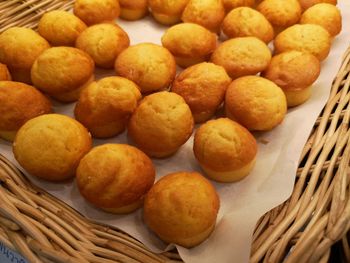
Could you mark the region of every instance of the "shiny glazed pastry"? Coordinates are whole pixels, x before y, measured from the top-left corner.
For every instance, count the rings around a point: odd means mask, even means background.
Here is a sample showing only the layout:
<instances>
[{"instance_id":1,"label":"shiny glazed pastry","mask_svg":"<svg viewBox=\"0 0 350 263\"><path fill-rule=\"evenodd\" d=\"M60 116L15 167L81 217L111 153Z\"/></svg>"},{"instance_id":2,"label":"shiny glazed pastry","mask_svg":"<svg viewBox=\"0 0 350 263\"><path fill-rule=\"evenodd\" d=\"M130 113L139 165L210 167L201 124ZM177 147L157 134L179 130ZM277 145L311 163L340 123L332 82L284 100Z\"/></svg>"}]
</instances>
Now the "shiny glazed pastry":
<instances>
[{"instance_id":1,"label":"shiny glazed pastry","mask_svg":"<svg viewBox=\"0 0 350 263\"><path fill-rule=\"evenodd\" d=\"M225 183L238 181L246 177L254 166L257 152L257 144L255 139L251 133L245 128L239 124L227 118L220 118L215 120L211 120L201 126L196 132L194 138L194 143L193 148L195 156L207 176L216 181Z\"/></svg>"},{"instance_id":2,"label":"shiny glazed pastry","mask_svg":"<svg viewBox=\"0 0 350 263\"><path fill-rule=\"evenodd\" d=\"M226 10L226 12L228 12L238 7L246 6L249 7L254 7L255 3L255 0L223 0L223 3Z\"/></svg>"},{"instance_id":3,"label":"shiny glazed pastry","mask_svg":"<svg viewBox=\"0 0 350 263\"><path fill-rule=\"evenodd\" d=\"M162 24L167 25L172 25L177 23L181 21L181 16L184 9L189 1L190 0L175 0L177 1L169 0L148 0L148 4L152 14L156 21L157 21Z\"/></svg>"},{"instance_id":4,"label":"shiny glazed pastry","mask_svg":"<svg viewBox=\"0 0 350 263\"><path fill-rule=\"evenodd\" d=\"M123 19L127 20L131 20L131 21L140 19L146 15L148 11L148 9L147 0L132 0L134 1L126 0L119 0L119 2L121 9L120 17Z\"/></svg>"},{"instance_id":5,"label":"shiny glazed pastry","mask_svg":"<svg viewBox=\"0 0 350 263\"><path fill-rule=\"evenodd\" d=\"M11 76L7 66L4 64L0 63L0 81L9 81L11 80Z\"/></svg>"},{"instance_id":6,"label":"shiny glazed pastry","mask_svg":"<svg viewBox=\"0 0 350 263\"><path fill-rule=\"evenodd\" d=\"M79 164L77 171L77 184L80 192L85 199L96 206L108 212L120 214L129 213L139 208L143 204L143 200L145 195L153 185L155 178L155 169L149 157L135 147L124 144L105 144L94 148L87 154L82 159Z\"/></svg>"},{"instance_id":7,"label":"shiny glazed pastry","mask_svg":"<svg viewBox=\"0 0 350 263\"><path fill-rule=\"evenodd\" d=\"M50 181L62 181L75 176L76 170L81 159L91 148L92 142L91 137L87 130L77 121L65 115L53 114L46 114L32 119L26 122L19 130L16 136L13 146L14 155L19 164L30 174L39 178Z\"/></svg>"},{"instance_id":8,"label":"shiny glazed pastry","mask_svg":"<svg viewBox=\"0 0 350 263\"><path fill-rule=\"evenodd\" d=\"M323 3L328 3L333 5L337 5L337 0L299 0L299 2L303 10L305 10L316 4Z\"/></svg>"},{"instance_id":9,"label":"shiny glazed pastry","mask_svg":"<svg viewBox=\"0 0 350 263\"><path fill-rule=\"evenodd\" d=\"M179 172L166 175L159 180L151 189L146 196L144 206L144 220L148 227L153 231L164 241L168 243L173 243L188 248L196 246L208 238L215 227L220 201L215 189L211 183L200 174L195 172Z\"/></svg>"}]
</instances>

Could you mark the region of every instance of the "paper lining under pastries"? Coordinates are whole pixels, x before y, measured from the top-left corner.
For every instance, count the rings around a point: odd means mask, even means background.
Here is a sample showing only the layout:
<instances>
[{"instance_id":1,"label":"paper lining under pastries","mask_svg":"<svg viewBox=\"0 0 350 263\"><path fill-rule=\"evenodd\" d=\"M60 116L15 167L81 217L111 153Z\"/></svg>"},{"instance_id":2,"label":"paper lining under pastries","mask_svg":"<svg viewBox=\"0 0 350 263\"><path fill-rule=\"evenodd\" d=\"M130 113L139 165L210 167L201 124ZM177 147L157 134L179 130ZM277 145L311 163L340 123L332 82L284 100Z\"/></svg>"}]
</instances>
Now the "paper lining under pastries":
<instances>
[{"instance_id":1,"label":"paper lining under pastries","mask_svg":"<svg viewBox=\"0 0 350 263\"><path fill-rule=\"evenodd\" d=\"M181 16L183 12L184 9L189 1L190 0L175 0L177 1L171 0L148 0L148 4L152 14L156 21L157 21L162 24L167 25L172 25L177 23L181 21Z\"/></svg>"},{"instance_id":2,"label":"paper lining under pastries","mask_svg":"<svg viewBox=\"0 0 350 263\"><path fill-rule=\"evenodd\" d=\"M11 76L9 71L8 70L7 66L5 64L1 64L0 62L0 81L9 81L11 80Z\"/></svg>"},{"instance_id":3,"label":"paper lining under pastries","mask_svg":"<svg viewBox=\"0 0 350 263\"><path fill-rule=\"evenodd\" d=\"M255 3L255 0L223 0L223 2L226 12L228 12L238 7L245 6L250 7L254 7Z\"/></svg>"},{"instance_id":4,"label":"paper lining under pastries","mask_svg":"<svg viewBox=\"0 0 350 263\"><path fill-rule=\"evenodd\" d=\"M305 10L316 4L321 3L327 3L335 5L337 5L337 0L299 0L299 2L303 10Z\"/></svg>"},{"instance_id":5,"label":"paper lining under pastries","mask_svg":"<svg viewBox=\"0 0 350 263\"><path fill-rule=\"evenodd\" d=\"M123 19L127 20L131 20L131 21L140 19L146 15L148 11L148 5L147 0L132 0L134 1L126 0L119 0L119 2L121 9L120 17Z\"/></svg>"}]
</instances>

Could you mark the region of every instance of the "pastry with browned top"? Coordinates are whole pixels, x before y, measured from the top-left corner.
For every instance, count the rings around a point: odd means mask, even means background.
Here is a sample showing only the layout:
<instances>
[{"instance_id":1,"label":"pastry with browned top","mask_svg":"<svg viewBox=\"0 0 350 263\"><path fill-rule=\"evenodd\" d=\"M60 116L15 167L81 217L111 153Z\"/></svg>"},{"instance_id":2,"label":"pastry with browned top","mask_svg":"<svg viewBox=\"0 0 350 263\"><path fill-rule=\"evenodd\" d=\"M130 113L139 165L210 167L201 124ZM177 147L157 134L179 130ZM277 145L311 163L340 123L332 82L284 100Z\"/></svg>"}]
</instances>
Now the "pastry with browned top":
<instances>
[{"instance_id":1,"label":"pastry with browned top","mask_svg":"<svg viewBox=\"0 0 350 263\"><path fill-rule=\"evenodd\" d=\"M126 0L119 0L120 7L121 9L120 16L122 19L129 20L131 21L140 19L146 15L148 11L148 5L147 0L132 0L134 1Z\"/></svg>"},{"instance_id":2,"label":"pastry with browned top","mask_svg":"<svg viewBox=\"0 0 350 263\"><path fill-rule=\"evenodd\" d=\"M223 3L227 13L234 9L238 7L246 6L249 7L254 7L255 3L255 0L223 0Z\"/></svg>"},{"instance_id":3,"label":"pastry with browned top","mask_svg":"<svg viewBox=\"0 0 350 263\"><path fill-rule=\"evenodd\" d=\"M157 21L162 24L167 25L172 25L177 23L181 21L181 16L185 7L188 4L189 0L175 0L177 1L169 0L148 0L148 4L151 12L156 21Z\"/></svg>"},{"instance_id":4,"label":"pastry with browned top","mask_svg":"<svg viewBox=\"0 0 350 263\"><path fill-rule=\"evenodd\" d=\"M309 8L314 5L321 3L328 3L333 5L337 5L337 0L298 0L303 10L305 10Z\"/></svg>"}]
</instances>

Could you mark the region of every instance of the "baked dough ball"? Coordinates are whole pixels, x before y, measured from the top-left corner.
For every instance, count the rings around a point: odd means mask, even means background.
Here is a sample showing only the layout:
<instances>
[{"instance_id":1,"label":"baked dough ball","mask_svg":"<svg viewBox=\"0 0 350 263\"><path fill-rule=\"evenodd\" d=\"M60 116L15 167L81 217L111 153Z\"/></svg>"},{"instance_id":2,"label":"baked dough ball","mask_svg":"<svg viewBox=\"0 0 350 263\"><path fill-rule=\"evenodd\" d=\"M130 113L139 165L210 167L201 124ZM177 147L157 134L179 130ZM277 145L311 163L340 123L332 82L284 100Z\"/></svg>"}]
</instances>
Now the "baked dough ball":
<instances>
[{"instance_id":1,"label":"baked dough ball","mask_svg":"<svg viewBox=\"0 0 350 263\"><path fill-rule=\"evenodd\" d=\"M6 65L5 64L1 64L0 62L0 81L9 81L11 80L11 76Z\"/></svg>"},{"instance_id":2,"label":"baked dough ball","mask_svg":"<svg viewBox=\"0 0 350 263\"><path fill-rule=\"evenodd\" d=\"M174 243L189 248L197 245L207 239L215 227L217 214L220 206L220 201L215 189L209 181L200 174L195 172L180 172L167 175L161 178L151 189L146 196L144 206L144 220L148 227L152 230L164 241L170 243Z\"/></svg>"},{"instance_id":3,"label":"baked dough ball","mask_svg":"<svg viewBox=\"0 0 350 263\"><path fill-rule=\"evenodd\" d=\"M0 138L10 141L13 141L17 131L26 121L40 115L50 113L51 111L51 104L49 100L35 88L24 83L7 81L0 81Z\"/></svg>"},{"instance_id":4,"label":"baked dough ball","mask_svg":"<svg viewBox=\"0 0 350 263\"><path fill-rule=\"evenodd\" d=\"M254 166L257 152L257 144L255 139L251 133L245 128L239 124L227 118L220 118L215 120L211 120L201 126L195 133L193 148L195 156L203 170L204 170L208 177L216 181L225 183L238 181L246 177Z\"/></svg>"},{"instance_id":5,"label":"baked dough ball","mask_svg":"<svg viewBox=\"0 0 350 263\"><path fill-rule=\"evenodd\" d=\"M104 23L91 26L81 33L76 42L76 47L84 51L92 57L97 66L108 69L114 67L115 60L120 53L129 46L130 42L129 38L127 34L122 28L115 24L108 23Z\"/></svg>"},{"instance_id":6,"label":"baked dough ball","mask_svg":"<svg viewBox=\"0 0 350 263\"><path fill-rule=\"evenodd\" d=\"M170 52L164 47L150 43L142 43L130 47L121 52L115 63L116 74L129 79L136 83L140 88L142 93L147 93L167 89L175 77L176 73L176 63L174 58Z\"/></svg>"},{"instance_id":7,"label":"baked dough ball","mask_svg":"<svg viewBox=\"0 0 350 263\"><path fill-rule=\"evenodd\" d=\"M316 4L323 3L328 3L333 5L337 5L337 0L299 0L299 2L303 10L305 10Z\"/></svg>"},{"instance_id":8,"label":"baked dough ball","mask_svg":"<svg viewBox=\"0 0 350 263\"><path fill-rule=\"evenodd\" d=\"M270 62L271 58L271 52L267 46L264 42L255 37L241 37L228 40L224 42L216 49L212 55L211 60L214 63L218 65L223 66L231 78L237 78L241 76L248 75L254 75L262 71L267 67Z\"/></svg>"},{"instance_id":9,"label":"baked dough ball","mask_svg":"<svg viewBox=\"0 0 350 263\"><path fill-rule=\"evenodd\" d=\"M228 87L225 98L225 108L227 117L238 122L250 130L257 131L268 131L280 124L283 120L287 111L287 104L286 97L281 88L271 81L261 77L255 76L247 76L234 80Z\"/></svg>"},{"instance_id":10,"label":"baked dough ball","mask_svg":"<svg viewBox=\"0 0 350 263\"><path fill-rule=\"evenodd\" d=\"M162 42L163 46L169 50L173 54L178 65L182 67L186 67L208 60L211 54L215 50L217 43L217 36L213 33L205 28L199 25L191 23L181 23L170 28L165 32L162 38Z\"/></svg>"},{"instance_id":11,"label":"baked dough ball","mask_svg":"<svg viewBox=\"0 0 350 263\"><path fill-rule=\"evenodd\" d=\"M82 159L79 164L77 171L77 183L79 191L86 200L98 207L108 212L120 214L132 212L141 206L145 195L153 185L155 178L155 169L149 157L135 147L124 144L105 144L94 148L87 154Z\"/></svg>"},{"instance_id":12,"label":"baked dough ball","mask_svg":"<svg viewBox=\"0 0 350 263\"><path fill-rule=\"evenodd\" d=\"M184 9L189 1L190 0L175 0L177 1L169 0L148 0L148 4L153 16L155 20L162 24L167 25L172 25L177 23L181 21L181 16Z\"/></svg>"},{"instance_id":13,"label":"baked dough ball","mask_svg":"<svg viewBox=\"0 0 350 263\"><path fill-rule=\"evenodd\" d=\"M223 0L223 3L226 10L226 12L228 12L238 7L244 6L253 7L254 7L255 3L255 0Z\"/></svg>"},{"instance_id":14,"label":"baked dough ball","mask_svg":"<svg viewBox=\"0 0 350 263\"><path fill-rule=\"evenodd\" d=\"M313 6L306 10L303 14L300 21L301 24L316 24L321 26L325 28L329 33L333 37L337 35L341 32L342 26L342 17L339 9L335 6L331 4L324 3L320 3Z\"/></svg>"},{"instance_id":15,"label":"baked dough ball","mask_svg":"<svg viewBox=\"0 0 350 263\"><path fill-rule=\"evenodd\" d=\"M11 73L12 79L16 81L24 82L29 84L31 83L30 74L30 70L34 62L39 55L46 49L50 47L48 42L33 30L28 28L20 27L13 27L6 30L0 35L0 63L6 64Z\"/></svg>"},{"instance_id":16,"label":"baked dough ball","mask_svg":"<svg viewBox=\"0 0 350 263\"><path fill-rule=\"evenodd\" d=\"M128 127L128 134L140 149L150 156L160 158L169 156L176 152L189 138L191 136L194 124L193 118L189 106L187 105L182 97L174 93L164 91L162 92L155 93L144 98L132 115Z\"/></svg>"},{"instance_id":17,"label":"baked dough ball","mask_svg":"<svg viewBox=\"0 0 350 263\"><path fill-rule=\"evenodd\" d=\"M126 0L119 0L119 2L121 9L120 17L123 19L127 20L131 20L131 21L140 19L146 15L148 11L148 9L147 0L132 0L134 1Z\"/></svg>"},{"instance_id":18,"label":"baked dough ball","mask_svg":"<svg viewBox=\"0 0 350 263\"><path fill-rule=\"evenodd\" d=\"M29 173L36 177L50 181L61 181L75 176L76 170L81 159L91 148L92 142L91 137L87 130L77 121L65 115L53 114L45 114L27 121L19 130L16 136L13 146L14 155L19 164Z\"/></svg>"},{"instance_id":19,"label":"baked dough ball","mask_svg":"<svg viewBox=\"0 0 350 263\"><path fill-rule=\"evenodd\" d=\"M320 73L320 62L316 57L309 53L305 53L298 51L288 51L273 57L269 66L263 73L264 77L272 81L280 87L284 92L286 96L288 105L290 107L299 105L305 102L311 95L311 86L317 79Z\"/></svg>"},{"instance_id":20,"label":"baked dough ball","mask_svg":"<svg viewBox=\"0 0 350 263\"><path fill-rule=\"evenodd\" d=\"M321 61L325 59L328 55L330 51L331 45L331 39L329 34L327 30L322 27L318 25L310 24L306 24L300 25L298 24L286 29L277 36L274 42L275 50L276 54L287 51L294 50L305 52L309 52L315 56Z\"/></svg>"},{"instance_id":21,"label":"baked dough ball","mask_svg":"<svg viewBox=\"0 0 350 263\"><path fill-rule=\"evenodd\" d=\"M222 29L225 35L230 38L250 36L254 36L260 39L266 43L269 43L274 37L274 30L270 23L262 14L255 10L251 8L247 7L238 7L230 12L225 18L222 25Z\"/></svg>"},{"instance_id":22,"label":"baked dough ball","mask_svg":"<svg viewBox=\"0 0 350 263\"><path fill-rule=\"evenodd\" d=\"M39 21L38 30L39 34L47 40L51 45L56 46L74 46L76 40L80 33L86 29L85 23L77 17L70 13L65 11L59 10L56 10L45 13Z\"/></svg>"},{"instance_id":23,"label":"baked dough ball","mask_svg":"<svg viewBox=\"0 0 350 263\"><path fill-rule=\"evenodd\" d=\"M103 138L112 137L124 131L130 116L137 106L138 100L141 99L141 94L136 84L127 79L119 77L107 77L91 84L81 92L78 102L75 107L75 117L80 122L89 130L94 137Z\"/></svg>"},{"instance_id":24,"label":"baked dough ball","mask_svg":"<svg viewBox=\"0 0 350 263\"><path fill-rule=\"evenodd\" d=\"M210 63L201 63L188 68L179 74L172 85L172 91L182 96L191 109L195 122L203 122L211 118L222 103L224 99L225 93L228 86L231 82L231 78L227 74L223 67Z\"/></svg>"},{"instance_id":25,"label":"baked dough ball","mask_svg":"<svg viewBox=\"0 0 350 263\"><path fill-rule=\"evenodd\" d=\"M36 87L58 100L65 102L69 102L76 101L82 88L86 86L89 83L93 81L94 63L90 56L84 52L78 49L70 47L54 47L49 49L48 49L40 55L34 63L31 72L31 77L33 82Z\"/></svg>"},{"instance_id":26,"label":"baked dough ball","mask_svg":"<svg viewBox=\"0 0 350 263\"><path fill-rule=\"evenodd\" d=\"M185 22L195 23L201 25L214 32L219 32L221 24L225 16L225 9L223 5L222 0L190 0L183 12L182 16L182 20Z\"/></svg>"}]
</instances>

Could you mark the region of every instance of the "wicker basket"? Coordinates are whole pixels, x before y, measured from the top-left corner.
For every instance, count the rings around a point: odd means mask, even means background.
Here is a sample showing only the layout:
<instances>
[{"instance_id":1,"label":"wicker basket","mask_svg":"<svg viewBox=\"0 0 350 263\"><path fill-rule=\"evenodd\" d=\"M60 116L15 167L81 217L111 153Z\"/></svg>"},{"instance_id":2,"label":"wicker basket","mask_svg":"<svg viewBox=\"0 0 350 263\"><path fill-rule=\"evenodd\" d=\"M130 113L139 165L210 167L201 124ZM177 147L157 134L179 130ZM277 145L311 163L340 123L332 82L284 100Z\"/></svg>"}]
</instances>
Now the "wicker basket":
<instances>
[{"instance_id":1,"label":"wicker basket","mask_svg":"<svg viewBox=\"0 0 350 263\"><path fill-rule=\"evenodd\" d=\"M329 100L317 122L302 153L293 195L287 201L261 218L257 225L253 238L251 262L329 262L350 262L350 234L346 235L350 228L350 179L349 175L350 147L350 130L349 126L350 112L350 48L345 55L343 64L334 82ZM91 222L62 202L32 184L4 157L0 155L0 242L24 255L30 262L148 262L182 261L176 252L157 255L147 250L143 244L115 228ZM0 32L12 26L24 26L35 28L37 21L45 11L57 9L70 9L74 1L50 0L10 0L0 2Z\"/></svg>"}]
</instances>

